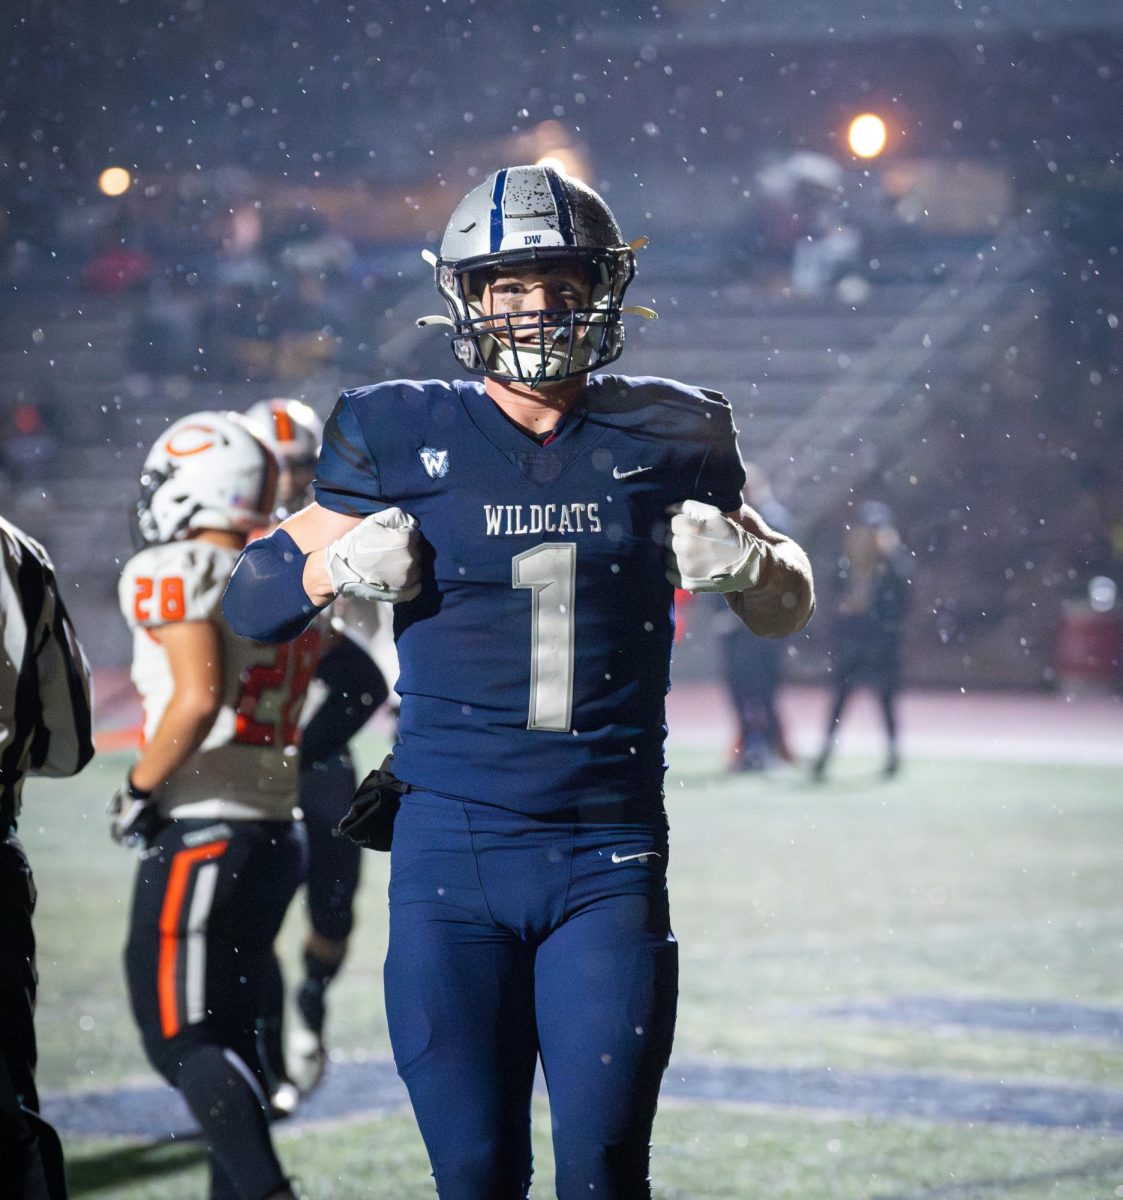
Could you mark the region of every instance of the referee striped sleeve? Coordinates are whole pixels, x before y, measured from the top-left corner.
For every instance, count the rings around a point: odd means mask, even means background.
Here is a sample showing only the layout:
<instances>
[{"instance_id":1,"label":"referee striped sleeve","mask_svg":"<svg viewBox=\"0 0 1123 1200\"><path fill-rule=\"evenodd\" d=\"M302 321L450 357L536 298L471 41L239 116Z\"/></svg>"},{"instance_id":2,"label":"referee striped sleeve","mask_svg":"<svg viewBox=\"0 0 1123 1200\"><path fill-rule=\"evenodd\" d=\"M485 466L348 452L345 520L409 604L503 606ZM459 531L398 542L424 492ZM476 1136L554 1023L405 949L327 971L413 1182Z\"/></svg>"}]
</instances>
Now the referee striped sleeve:
<instances>
[{"instance_id":1,"label":"referee striped sleeve","mask_svg":"<svg viewBox=\"0 0 1123 1200\"><path fill-rule=\"evenodd\" d=\"M43 548L0 517L0 710L0 825L12 825L18 812L23 779L29 771L54 776L72 775L82 768L93 756L90 669L58 591L51 562Z\"/></svg>"},{"instance_id":2,"label":"referee striped sleeve","mask_svg":"<svg viewBox=\"0 0 1123 1200\"><path fill-rule=\"evenodd\" d=\"M57 584L52 575L49 579L37 663L42 714L32 748L32 767L35 772L47 776L70 776L81 770L93 757L91 676L88 663L64 604L57 592ZM45 620L49 609L50 623Z\"/></svg>"}]
</instances>

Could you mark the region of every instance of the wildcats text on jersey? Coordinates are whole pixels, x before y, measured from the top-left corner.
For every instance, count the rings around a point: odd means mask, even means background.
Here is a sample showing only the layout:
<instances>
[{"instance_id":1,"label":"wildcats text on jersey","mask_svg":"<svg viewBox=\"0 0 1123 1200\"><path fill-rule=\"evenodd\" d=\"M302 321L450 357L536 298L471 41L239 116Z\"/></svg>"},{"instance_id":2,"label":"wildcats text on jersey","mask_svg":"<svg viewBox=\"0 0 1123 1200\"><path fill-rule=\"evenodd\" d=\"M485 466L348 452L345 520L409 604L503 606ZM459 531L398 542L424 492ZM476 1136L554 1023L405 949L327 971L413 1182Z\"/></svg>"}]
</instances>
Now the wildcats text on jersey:
<instances>
[{"instance_id":1,"label":"wildcats text on jersey","mask_svg":"<svg viewBox=\"0 0 1123 1200\"><path fill-rule=\"evenodd\" d=\"M602 533L598 502L582 503L565 503L497 505L483 505L487 536L511 536L547 533Z\"/></svg>"}]
</instances>

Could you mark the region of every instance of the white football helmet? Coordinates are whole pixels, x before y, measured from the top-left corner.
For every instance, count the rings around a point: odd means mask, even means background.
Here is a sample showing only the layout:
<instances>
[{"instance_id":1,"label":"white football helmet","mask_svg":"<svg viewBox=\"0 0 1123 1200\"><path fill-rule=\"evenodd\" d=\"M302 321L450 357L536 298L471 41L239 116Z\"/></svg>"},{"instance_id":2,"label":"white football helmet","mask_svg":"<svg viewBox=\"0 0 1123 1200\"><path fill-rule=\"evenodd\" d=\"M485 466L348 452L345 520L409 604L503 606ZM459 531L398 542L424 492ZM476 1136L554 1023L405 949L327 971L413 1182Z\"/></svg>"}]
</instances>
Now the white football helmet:
<instances>
[{"instance_id":1,"label":"white football helmet","mask_svg":"<svg viewBox=\"0 0 1123 1200\"><path fill-rule=\"evenodd\" d=\"M279 508L288 514L303 506L315 471L323 436L323 422L309 405L295 399L276 398L257 402L247 410L246 417L255 424L255 429L277 457L281 470L277 501Z\"/></svg>"},{"instance_id":2,"label":"white football helmet","mask_svg":"<svg viewBox=\"0 0 1123 1200\"><path fill-rule=\"evenodd\" d=\"M150 448L141 473L141 494L136 506L137 530L144 544L156 544L182 539L194 530L209 529L250 533L269 524L275 500L279 467L275 456L247 419L233 412L202 411L179 419Z\"/></svg>"},{"instance_id":3,"label":"white football helmet","mask_svg":"<svg viewBox=\"0 0 1123 1200\"><path fill-rule=\"evenodd\" d=\"M534 387L579 375L614 361L621 353L624 337L620 314L627 312L653 317L651 309L621 307L623 295L635 272L635 249L645 241L625 245L615 218L601 197L583 183L546 166L516 166L497 171L458 204L445 231L438 257L426 251L424 257L434 266L437 288L448 304L451 319L441 316L420 318L418 325L441 324L453 327L452 349L467 371ZM581 265L593 285L588 307L487 316L482 309L484 287L497 269L532 265L546 268L560 263ZM525 339L527 328L535 329L537 337Z\"/></svg>"}]
</instances>

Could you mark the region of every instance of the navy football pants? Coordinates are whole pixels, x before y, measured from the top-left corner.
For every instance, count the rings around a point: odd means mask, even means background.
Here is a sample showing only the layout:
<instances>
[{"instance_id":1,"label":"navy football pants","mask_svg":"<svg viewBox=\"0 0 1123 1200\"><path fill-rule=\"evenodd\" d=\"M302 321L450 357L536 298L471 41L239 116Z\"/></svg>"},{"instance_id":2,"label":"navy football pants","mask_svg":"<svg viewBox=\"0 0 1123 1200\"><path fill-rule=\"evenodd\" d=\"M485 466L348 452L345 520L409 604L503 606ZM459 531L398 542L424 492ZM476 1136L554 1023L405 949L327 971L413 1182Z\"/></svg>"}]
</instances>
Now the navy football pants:
<instances>
[{"instance_id":1,"label":"navy football pants","mask_svg":"<svg viewBox=\"0 0 1123 1200\"><path fill-rule=\"evenodd\" d=\"M536 1061L540 1054L550 1100L559 1199L638 1200L649 1196L649 1143L660 1081L671 1051L677 994L677 947L670 929L665 876L667 857L666 823L598 825L548 824L485 806L415 791L405 797L395 825L391 862L389 950L385 967L387 1014L395 1061L408 1089L442 1200L523 1200L531 1177L530 1099Z\"/></svg>"}]
</instances>

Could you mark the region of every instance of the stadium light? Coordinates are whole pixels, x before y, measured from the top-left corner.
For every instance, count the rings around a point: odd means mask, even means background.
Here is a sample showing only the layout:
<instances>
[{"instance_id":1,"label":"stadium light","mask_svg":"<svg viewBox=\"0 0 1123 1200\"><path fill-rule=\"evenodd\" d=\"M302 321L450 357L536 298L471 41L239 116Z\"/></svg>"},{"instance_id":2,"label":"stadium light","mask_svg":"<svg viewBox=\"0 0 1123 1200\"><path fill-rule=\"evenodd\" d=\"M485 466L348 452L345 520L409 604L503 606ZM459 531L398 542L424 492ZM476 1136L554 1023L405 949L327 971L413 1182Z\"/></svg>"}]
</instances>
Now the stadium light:
<instances>
[{"instance_id":1,"label":"stadium light","mask_svg":"<svg viewBox=\"0 0 1123 1200\"><path fill-rule=\"evenodd\" d=\"M105 196L119 196L124 194L132 184L133 180L128 170L117 165L103 170L98 177L98 187Z\"/></svg>"},{"instance_id":2,"label":"stadium light","mask_svg":"<svg viewBox=\"0 0 1123 1200\"><path fill-rule=\"evenodd\" d=\"M882 118L872 113L865 113L856 117L851 121L848 132L848 140L851 151L858 157L867 159L876 157L884 151L887 140L887 127Z\"/></svg>"}]
</instances>

